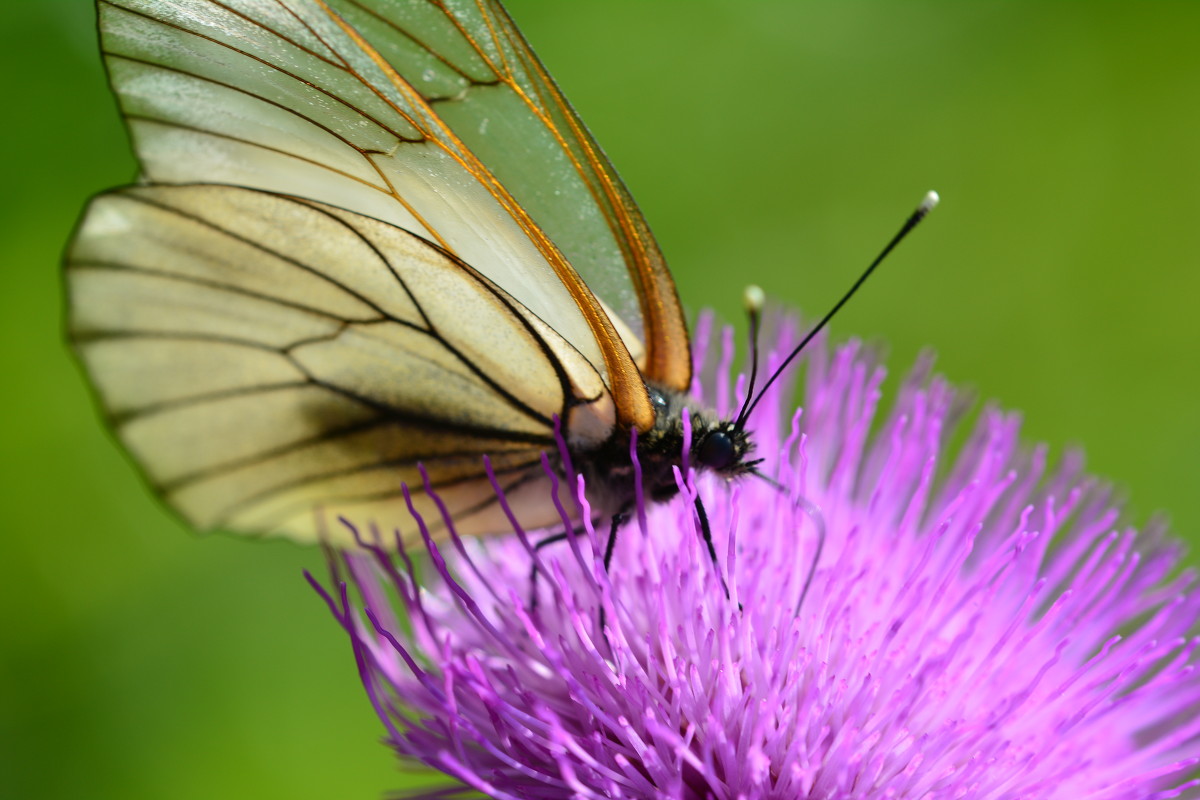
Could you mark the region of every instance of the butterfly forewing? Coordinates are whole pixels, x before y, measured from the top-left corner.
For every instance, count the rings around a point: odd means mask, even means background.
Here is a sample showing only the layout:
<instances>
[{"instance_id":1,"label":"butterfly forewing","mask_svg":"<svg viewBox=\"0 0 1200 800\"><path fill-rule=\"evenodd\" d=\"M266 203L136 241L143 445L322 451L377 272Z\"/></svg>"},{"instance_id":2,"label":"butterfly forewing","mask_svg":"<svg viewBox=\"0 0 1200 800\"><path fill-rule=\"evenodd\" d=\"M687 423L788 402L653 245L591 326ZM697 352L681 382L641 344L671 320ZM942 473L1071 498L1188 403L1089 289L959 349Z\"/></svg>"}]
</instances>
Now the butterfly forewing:
<instances>
[{"instance_id":1,"label":"butterfly forewing","mask_svg":"<svg viewBox=\"0 0 1200 800\"><path fill-rule=\"evenodd\" d=\"M643 309L654 310L646 333L652 341L687 338L676 298L663 303L662 288L670 283L653 242L615 175L579 125L571 129L550 85L536 83L523 66L536 62L498 7L460 3L454 11L435 3L341 4L381 40L397 63L390 63L369 40L317 0L164 3L159 0L101 2L101 26L110 72L148 178L156 182L217 181L312 197L389 221L437 242L484 272L608 370L620 404L644 426L648 406L624 395L639 390L604 314L592 313L595 301L554 244L561 240L568 259L576 258L615 310L626 315L636 339ZM459 77L465 88L449 97L433 61ZM427 27L449 56L420 40ZM487 166L466 142L488 151Z\"/></svg>"}]
</instances>

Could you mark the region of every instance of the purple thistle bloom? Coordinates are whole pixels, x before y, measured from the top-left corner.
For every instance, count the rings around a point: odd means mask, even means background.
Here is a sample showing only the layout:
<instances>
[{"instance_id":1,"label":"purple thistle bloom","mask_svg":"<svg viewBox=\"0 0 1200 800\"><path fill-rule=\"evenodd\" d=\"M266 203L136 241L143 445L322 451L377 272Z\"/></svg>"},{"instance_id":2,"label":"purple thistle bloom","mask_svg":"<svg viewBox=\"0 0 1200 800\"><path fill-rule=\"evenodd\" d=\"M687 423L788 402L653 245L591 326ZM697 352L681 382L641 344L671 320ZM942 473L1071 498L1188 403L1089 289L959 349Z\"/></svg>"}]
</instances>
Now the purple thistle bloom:
<instances>
[{"instance_id":1,"label":"purple thistle bloom","mask_svg":"<svg viewBox=\"0 0 1200 800\"><path fill-rule=\"evenodd\" d=\"M1175 574L1179 550L1155 528L1138 533L1122 525L1109 488L1085 476L1074 453L1050 468L1044 448L1022 448L1015 416L986 408L965 443L951 455L946 444L961 408L952 389L921 361L883 419L877 410L884 373L871 354L852 342L827 355L819 346L809 354L804 405L789 420L782 410L783 389L758 407L753 424L764 471L788 490L751 478L731 486L707 476L688 476L678 501L639 510L620 537L610 576L598 562L607 529L538 551L538 604L531 609L529 536L426 543L432 566L423 568L420 590L412 560L376 549L340 556L362 601L356 608L344 584L329 605L350 635L364 684L395 750L494 798L1024 798L1103 799L1195 797L1200 749L1200 682L1192 632L1200 603L1191 573ZM700 539L690 501L698 492L708 512L729 596ZM735 393L722 384L709 399L723 413ZM726 333L723 365L733 351Z\"/></svg>"}]
</instances>

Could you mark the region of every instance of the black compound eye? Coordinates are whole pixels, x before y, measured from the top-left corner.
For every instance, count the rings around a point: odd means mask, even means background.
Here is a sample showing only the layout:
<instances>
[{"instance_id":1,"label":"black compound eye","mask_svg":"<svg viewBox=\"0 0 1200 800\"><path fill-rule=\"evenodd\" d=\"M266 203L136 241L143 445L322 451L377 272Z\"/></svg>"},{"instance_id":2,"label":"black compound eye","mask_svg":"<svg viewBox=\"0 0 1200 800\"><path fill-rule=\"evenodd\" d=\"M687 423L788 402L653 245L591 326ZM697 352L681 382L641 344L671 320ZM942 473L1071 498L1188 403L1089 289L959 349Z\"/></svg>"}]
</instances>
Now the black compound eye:
<instances>
[{"instance_id":1,"label":"black compound eye","mask_svg":"<svg viewBox=\"0 0 1200 800\"><path fill-rule=\"evenodd\" d=\"M697 458L704 467L718 471L726 468L732 463L735 457L735 449L733 441L724 431L712 431L700 443L697 453Z\"/></svg>"}]
</instances>

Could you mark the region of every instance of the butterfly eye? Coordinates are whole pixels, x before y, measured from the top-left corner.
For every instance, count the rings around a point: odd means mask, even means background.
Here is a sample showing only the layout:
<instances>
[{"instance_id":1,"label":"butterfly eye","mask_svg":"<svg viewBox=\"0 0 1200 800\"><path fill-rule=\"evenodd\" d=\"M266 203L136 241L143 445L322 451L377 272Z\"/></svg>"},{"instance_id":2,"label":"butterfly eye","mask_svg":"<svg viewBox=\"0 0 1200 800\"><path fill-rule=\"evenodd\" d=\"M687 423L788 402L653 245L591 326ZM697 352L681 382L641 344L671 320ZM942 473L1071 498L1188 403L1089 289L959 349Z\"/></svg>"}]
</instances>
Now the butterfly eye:
<instances>
[{"instance_id":1,"label":"butterfly eye","mask_svg":"<svg viewBox=\"0 0 1200 800\"><path fill-rule=\"evenodd\" d=\"M735 460L735 448L732 440L724 431L712 431L706 435L699 445L697 452L697 458L701 465L707 468L720 471L726 468Z\"/></svg>"},{"instance_id":2,"label":"butterfly eye","mask_svg":"<svg viewBox=\"0 0 1200 800\"><path fill-rule=\"evenodd\" d=\"M668 411L668 401L662 392L652 387L647 387L648 394L652 405L654 406L656 415L660 415Z\"/></svg>"}]
</instances>

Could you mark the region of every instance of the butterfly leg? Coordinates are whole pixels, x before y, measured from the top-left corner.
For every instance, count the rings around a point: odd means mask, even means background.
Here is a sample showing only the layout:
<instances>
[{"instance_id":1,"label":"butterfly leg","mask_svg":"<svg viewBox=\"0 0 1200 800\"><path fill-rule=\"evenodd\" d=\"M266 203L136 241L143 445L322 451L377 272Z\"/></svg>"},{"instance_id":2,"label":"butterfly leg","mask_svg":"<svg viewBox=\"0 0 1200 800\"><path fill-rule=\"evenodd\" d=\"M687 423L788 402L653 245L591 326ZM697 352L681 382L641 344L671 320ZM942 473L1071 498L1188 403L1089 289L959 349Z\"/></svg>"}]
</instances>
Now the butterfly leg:
<instances>
[{"instance_id":1,"label":"butterfly leg","mask_svg":"<svg viewBox=\"0 0 1200 800\"><path fill-rule=\"evenodd\" d=\"M628 511L621 511L613 515L611 522L610 533L606 545L603 563L606 574L609 573L614 555L618 529L622 525L629 519L629 515Z\"/></svg>"},{"instance_id":2,"label":"butterfly leg","mask_svg":"<svg viewBox=\"0 0 1200 800\"><path fill-rule=\"evenodd\" d=\"M606 574L610 571L615 552L618 530L630 517L626 510L613 515L604 554L603 563ZM543 548L566 540L570 537L585 532L583 526L550 535L533 545L533 550L535 554ZM537 583L539 574L539 568L535 558L530 569L530 584L529 607L532 612L536 612L538 605ZM605 612L602 606L599 613L599 627L602 631L606 621Z\"/></svg>"},{"instance_id":3,"label":"butterfly leg","mask_svg":"<svg viewBox=\"0 0 1200 800\"><path fill-rule=\"evenodd\" d=\"M535 543L532 548L535 555L545 547L564 541L570 537L583 533L585 529L581 526L576 528L565 530L551 535ZM530 586L529 607L531 611L536 611L538 605L537 586L539 571L537 559L535 557L532 561L529 580Z\"/></svg>"},{"instance_id":4,"label":"butterfly leg","mask_svg":"<svg viewBox=\"0 0 1200 800\"><path fill-rule=\"evenodd\" d=\"M606 545L603 563L606 575L610 574L610 569L615 551L618 529L630 518L627 509L613 515L611 523L610 532ZM606 610L602 603L599 611L598 620L598 629L603 632L606 626Z\"/></svg>"},{"instance_id":5,"label":"butterfly leg","mask_svg":"<svg viewBox=\"0 0 1200 800\"><path fill-rule=\"evenodd\" d=\"M706 547L712 564L720 580L726 599L730 599L730 592L724 575L721 568L712 535L711 528L707 515L700 497L697 495L694 502L694 506L699 522L702 539Z\"/></svg>"}]
</instances>

